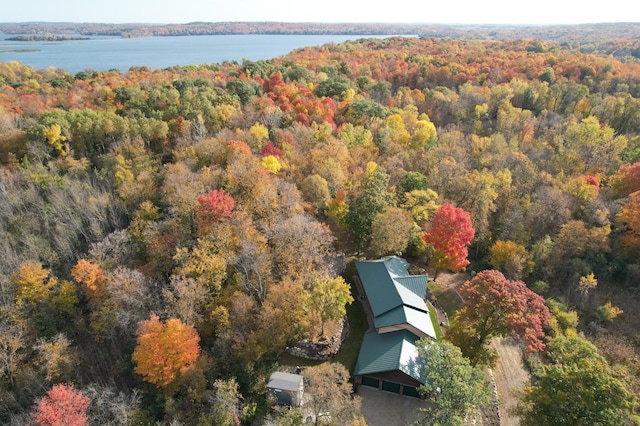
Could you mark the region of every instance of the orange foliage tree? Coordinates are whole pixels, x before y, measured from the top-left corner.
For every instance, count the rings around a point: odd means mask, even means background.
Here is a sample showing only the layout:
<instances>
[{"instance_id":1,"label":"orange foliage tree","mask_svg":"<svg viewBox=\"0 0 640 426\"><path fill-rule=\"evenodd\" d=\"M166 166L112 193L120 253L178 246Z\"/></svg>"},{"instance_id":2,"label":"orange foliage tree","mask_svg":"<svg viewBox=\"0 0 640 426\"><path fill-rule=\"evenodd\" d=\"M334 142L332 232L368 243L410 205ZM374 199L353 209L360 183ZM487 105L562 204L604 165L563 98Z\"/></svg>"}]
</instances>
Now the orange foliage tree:
<instances>
[{"instance_id":1,"label":"orange foliage tree","mask_svg":"<svg viewBox=\"0 0 640 426\"><path fill-rule=\"evenodd\" d=\"M80 259L72 269L71 274L74 280L79 284L81 284L82 291L88 298L91 304L95 306L99 304L106 296L106 278L104 272L100 266L85 259Z\"/></svg>"},{"instance_id":2,"label":"orange foliage tree","mask_svg":"<svg viewBox=\"0 0 640 426\"><path fill-rule=\"evenodd\" d=\"M149 320L141 321L137 331L137 345L131 357L136 365L135 372L143 376L144 380L163 388L166 388L182 375L191 369L195 364L200 353L200 348L199 344L200 338L194 327L183 323L179 319L171 318L163 322L152 312Z\"/></svg>"},{"instance_id":3,"label":"orange foliage tree","mask_svg":"<svg viewBox=\"0 0 640 426\"><path fill-rule=\"evenodd\" d=\"M627 255L636 258L640 258L640 191L637 191L629 195L629 201L623 205L618 215L618 219L624 224L626 231L621 240Z\"/></svg>"}]
</instances>

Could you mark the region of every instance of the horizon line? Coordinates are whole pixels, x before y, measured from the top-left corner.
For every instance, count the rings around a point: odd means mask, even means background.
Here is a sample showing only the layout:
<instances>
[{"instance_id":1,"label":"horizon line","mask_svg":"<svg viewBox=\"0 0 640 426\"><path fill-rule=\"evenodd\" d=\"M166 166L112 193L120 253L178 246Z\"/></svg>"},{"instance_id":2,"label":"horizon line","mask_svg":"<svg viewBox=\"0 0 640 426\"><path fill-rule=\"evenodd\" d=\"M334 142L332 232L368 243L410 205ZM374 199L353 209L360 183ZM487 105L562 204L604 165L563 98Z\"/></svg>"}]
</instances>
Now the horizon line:
<instances>
[{"instance_id":1,"label":"horizon line","mask_svg":"<svg viewBox=\"0 0 640 426\"><path fill-rule=\"evenodd\" d=\"M484 22L387 22L369 21L335 22L299 21L277 21L273 20L257 21L235 21L231 20L221 21L194 21L178 23L162 22L111 22L89 21L44 21L36 20L34 21L0 21L0 25L10 24L14 25L37 24L53 24L84 25L137 25L160 26L205 24L293 24L316 25L388 25L401 26L412 25L417 26L432 25L455 26L534 26L538 27L543 26L551 27L556 26L606 25L640 25L640 21L614 21L559 23L506 23Z\"/></svg>"}]
</instances>

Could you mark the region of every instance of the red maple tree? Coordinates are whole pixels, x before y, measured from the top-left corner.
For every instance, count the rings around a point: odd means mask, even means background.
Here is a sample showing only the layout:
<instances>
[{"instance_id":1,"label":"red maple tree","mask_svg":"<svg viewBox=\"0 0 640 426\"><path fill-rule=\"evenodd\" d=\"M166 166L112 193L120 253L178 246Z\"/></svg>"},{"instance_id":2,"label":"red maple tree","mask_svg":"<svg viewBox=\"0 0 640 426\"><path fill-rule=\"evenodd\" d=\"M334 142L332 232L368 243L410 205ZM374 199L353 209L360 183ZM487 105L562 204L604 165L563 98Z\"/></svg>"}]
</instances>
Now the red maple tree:
<instances>
[{"instance_id":1,"label":"red maple tree","mask_svg":"<svg viewBox=\"0 0 640 426\"><path fill-rule=\"evenodd\" d=\"M623 164L616 173L611 178L611 186L616 196L620 197L620 198L629 196L630 194L640 190L640 161L633 164Z\"/></svg>"},{"instance_id":2,"label":"red maple tree","mask_svg":"<svg viewBox=\"0 0 640 426\"><path fill-rule=\"evenodd\" d=\"M261 148L261 156L264 157L271 155L278 158L278 159L282 159L283 155L283 154L282 150L278 148L270 141L270 142Z\"/></svg>"},{"instance_id":3,"label":"red maple tree","mask_svg":"<svg viewBox=\"0 0 640 426\"><path fill-rule=\"evenodd\" d=\"M524 282L508 280L501 272L494 270L486 270L480 272L462 286L459 292L465 301L456 314L455 325L448 331L448 339L461 348L462 352L474 363L483 362L491 363L494 357L486 347L494 336L504 336L512 332L527 343L529 352L538 352L544 349L544 328L549 325L550 313L544 302L543 298L528 288Z\"/></svg>"},{"instance_id":4,"label":"red maple tree","mask_svg":"<svg viewBox=\"0 0 640 426\"><path fill-rule=\"evenodd\" d=\"M216 190L212 190L208 193L202 194L197 198L199 205L197 214L199 223L199 227L201 230L206 229L211 225L220 221L230 216L235 206L235 202L232 196L224 191L223 189L218 189Z\"/></svg>"},{"instance_id":5,"label":"red maple tree","mask_svg":"<svg viewBox=\"0 0 640 426\"><path fill-rule=\"evenodd\" d=\"M432 227L423 233L423 240L434 248L434 259L431 265L438 270L448 269L454 272L461 271L471 263L467 260L468 252L468 246L475 234L469 213L448 203L446 203L439 207L434 217Z\"/></svg>"},{"instance_id":6,"label":"red maple tree","mask_svg":"<svg viewBox=\"0 0 640 426\"><path fill-rule=\"evenodd\" d=\"M35 425L40 426L81 426L88 425L88 419L86 411L92 401L80 391L75 389L73 385L67 384L58 384L53 386L43 398L39 402L35 410L32 414L32 419Z\"/></svg>"}]
</instances>

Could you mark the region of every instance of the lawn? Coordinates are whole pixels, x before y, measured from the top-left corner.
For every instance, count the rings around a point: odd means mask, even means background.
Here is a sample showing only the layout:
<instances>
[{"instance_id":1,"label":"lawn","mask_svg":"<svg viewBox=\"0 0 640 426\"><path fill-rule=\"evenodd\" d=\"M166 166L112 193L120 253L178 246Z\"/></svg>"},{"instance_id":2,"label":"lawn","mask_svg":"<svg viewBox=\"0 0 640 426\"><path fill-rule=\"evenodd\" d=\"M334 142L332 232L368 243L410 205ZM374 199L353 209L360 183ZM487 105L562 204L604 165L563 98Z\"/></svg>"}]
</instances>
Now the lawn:
<instances>
[{"instance_id":1,"label":"lawn","mask_svg":"<svg viewBox=\"0 0 640 426\"><path fill-rule=\"evenodd\" d=\"M459 295L452 289L446 286L437 283L433 281L429 281L427 286L436 299L438 303L447 314L450 322L454 319L456 311L458 310L462 303Z\"/></svg>"},{"instance_id":2,"label":"lawn","mask_svg":"<svg viewBox=\"0 0 640 426\"><path fill-rule=\"evenodd\" d=\"M433 324L436 336L436 339L441 340L443 336L437 317L436 311L435 309L429 301L425 301L429 309L429 312L432 323Z\"/></svg>"},{"instance_id":3,"label":"lawn","mask_svg":"<svg viewBox=\"0 0 640 426\"><path fill-rule=\"evenodd\" d=\"M343 344L341 349L336 356L335 360L343 364L351 373L354 371L363 337L368 327L367 319L362 304L358 299L352 286L352 294L354 294L354 302L347 307L347 311L350 327L350 332L348 337Z\"/></svg>"}]
</instances>

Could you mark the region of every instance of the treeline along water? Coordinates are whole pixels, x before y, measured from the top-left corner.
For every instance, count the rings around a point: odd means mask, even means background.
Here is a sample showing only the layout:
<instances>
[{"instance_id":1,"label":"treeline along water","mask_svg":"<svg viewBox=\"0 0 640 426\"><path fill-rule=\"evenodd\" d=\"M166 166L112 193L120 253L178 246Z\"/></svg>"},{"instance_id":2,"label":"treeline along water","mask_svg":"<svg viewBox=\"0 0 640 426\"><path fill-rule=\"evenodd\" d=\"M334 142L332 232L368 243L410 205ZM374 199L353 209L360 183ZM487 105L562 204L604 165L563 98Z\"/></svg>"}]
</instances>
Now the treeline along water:
<instances>
[{"instance_id":1,"label":"treeline along water","mask_svg":"<svg viewBox=\"0 0 640 426\"><path fill-rule=\"evenodd\" d=\"M133 66L146 66L156 69L179 65L194 65L232 61L271 59L287 53L298 48L321 45L332 42L338 43L359 37L352 35L222 35L130 38L108 37L98 37L87 40L73 40L56 42L38 41L10 41L6 39L15 35L0 34L0 61L18 61L38 69L52 67L61 68L71 73L89 70L102 71L113 69L124 71Z\"/></svg>"}]
</instances>

